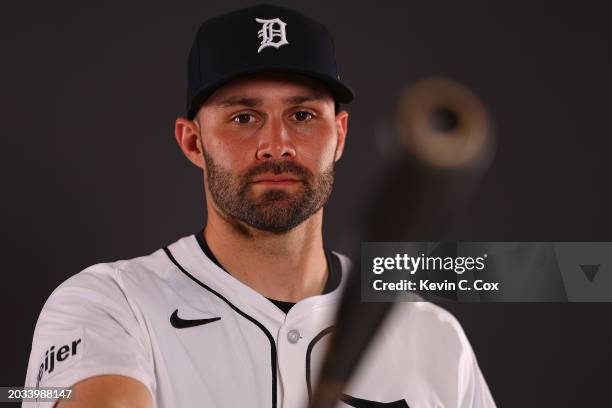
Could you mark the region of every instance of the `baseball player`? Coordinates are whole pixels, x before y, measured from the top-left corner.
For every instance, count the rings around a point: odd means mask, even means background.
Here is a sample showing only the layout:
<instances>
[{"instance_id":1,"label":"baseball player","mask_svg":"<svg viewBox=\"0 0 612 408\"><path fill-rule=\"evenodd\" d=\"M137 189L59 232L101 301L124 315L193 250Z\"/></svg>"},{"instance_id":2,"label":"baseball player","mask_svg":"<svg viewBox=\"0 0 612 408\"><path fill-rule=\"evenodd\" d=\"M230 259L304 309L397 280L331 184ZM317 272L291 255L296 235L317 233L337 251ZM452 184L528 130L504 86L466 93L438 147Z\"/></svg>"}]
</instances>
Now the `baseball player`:
<instances>
[{"instance_id":1,"label":"baseball player","mask_svg":"<svg viewBox=\"0 0 612 408\"><path fill-rule=\"evenodd\" d=\"M346 143L348 113L339 107L353 99L353 92L338 77L332 36L323 25L293 10L261 4L205 21L198 31L188 58L188 95L186 116L176 119L175 138L186 157L204 172L207 217L206 227L146 256L91 266L62 283L47 300L36 325L25 385L33 387L74 387L73 400L25 402L23 406L164 408L187 407L305 407L309 402L334 325L334 317L351 262L344 256L326 248L321 235L323 208L332 190L335 163L341 158ZM494 403L469 344L459 324L448 312L424 301L396 306L365 356L338 406L367 407L493 407Z\"/></svg>"}]
</instances>

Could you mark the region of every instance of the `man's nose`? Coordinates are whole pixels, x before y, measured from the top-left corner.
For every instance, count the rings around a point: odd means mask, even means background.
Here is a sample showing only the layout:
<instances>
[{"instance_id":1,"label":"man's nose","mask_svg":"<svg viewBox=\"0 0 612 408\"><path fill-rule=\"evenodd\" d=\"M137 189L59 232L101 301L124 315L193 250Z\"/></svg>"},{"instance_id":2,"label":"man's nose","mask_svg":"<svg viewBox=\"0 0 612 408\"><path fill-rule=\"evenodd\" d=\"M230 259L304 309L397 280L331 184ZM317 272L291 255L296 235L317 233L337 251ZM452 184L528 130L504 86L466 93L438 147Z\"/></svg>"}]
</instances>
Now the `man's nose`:
<instances>
[{"instance_id":1,"label":"man's nose","mask_svg":"<svg viewBox=\"0 0 612 408\"><path fill-rule=\"evenodd\" d=\"M278 158L288 158L296 156L296 150L289 132L282 120L279 118L269 118L263 127L259 129L257 151L256 155L258 160L262 160Z\"/></svg>"}]
</instances>

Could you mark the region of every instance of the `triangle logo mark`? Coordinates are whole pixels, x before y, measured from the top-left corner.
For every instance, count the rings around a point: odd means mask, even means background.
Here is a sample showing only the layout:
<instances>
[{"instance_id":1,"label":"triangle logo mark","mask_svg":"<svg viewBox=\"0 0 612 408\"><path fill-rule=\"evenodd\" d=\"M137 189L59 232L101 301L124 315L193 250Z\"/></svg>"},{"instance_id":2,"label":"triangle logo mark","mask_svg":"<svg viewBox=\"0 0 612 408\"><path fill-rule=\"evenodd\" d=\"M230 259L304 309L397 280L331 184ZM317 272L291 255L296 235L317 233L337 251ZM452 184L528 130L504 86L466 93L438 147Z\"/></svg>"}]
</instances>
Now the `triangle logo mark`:
<instances>
[{"instance_id":1,"label":"triangle logo mark","mask_svg":"<svg viewBox=\"0 0 612 408\"><path fill-rule=\"evenodd\" d=\"M600 267L600 263L596 265L580 265L580 267L589 281L592 283Z\"/></svg>"}]
</instances>

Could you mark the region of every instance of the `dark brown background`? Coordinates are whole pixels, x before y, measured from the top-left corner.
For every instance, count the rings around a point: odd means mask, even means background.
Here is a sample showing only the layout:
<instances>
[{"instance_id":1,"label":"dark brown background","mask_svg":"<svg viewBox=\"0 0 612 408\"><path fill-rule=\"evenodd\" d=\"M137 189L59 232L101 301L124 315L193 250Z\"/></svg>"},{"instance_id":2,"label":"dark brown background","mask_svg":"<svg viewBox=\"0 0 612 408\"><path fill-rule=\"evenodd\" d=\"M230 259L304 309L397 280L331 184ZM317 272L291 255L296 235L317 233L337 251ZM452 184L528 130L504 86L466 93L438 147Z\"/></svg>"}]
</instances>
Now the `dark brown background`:
<instances>
[{"instance_id":1,"label":"dark brown background","mask_svg":"<svg viewBox=\"0 0 612 408\"><path fill-rule=\"evenodd\" d=\"M2 337L1 385L22 385L36 318L49 293L65 278L94 263L146 254L204 225L201 174L183 158L173 139L173 119L183 111L187 51L196 28L203 19L248 3L235 1L129 2L89 5L73 1L2 5L1 42L3 230L2 309L8 326ZM385 159L375 150L374 129L390 119L400 88L424 76L447 75L472 87L491 111L498 129L498 155L454 232L458 240L612 241L610 175L610 10L606 1L520 3L436 1L432 2L295 2L293 6L325 22L335 35L342 76L354 87L358 98L350 107L350 129L346 154L338 167L336 189L326 211L325 232L327 245L342 252L354 241L368 202L385 172ZM462 322L495 398L500 407L604 406L612 400L610 383L612 333L610 304L472 304L448 306Z\"/></svg>"}]
</instances>

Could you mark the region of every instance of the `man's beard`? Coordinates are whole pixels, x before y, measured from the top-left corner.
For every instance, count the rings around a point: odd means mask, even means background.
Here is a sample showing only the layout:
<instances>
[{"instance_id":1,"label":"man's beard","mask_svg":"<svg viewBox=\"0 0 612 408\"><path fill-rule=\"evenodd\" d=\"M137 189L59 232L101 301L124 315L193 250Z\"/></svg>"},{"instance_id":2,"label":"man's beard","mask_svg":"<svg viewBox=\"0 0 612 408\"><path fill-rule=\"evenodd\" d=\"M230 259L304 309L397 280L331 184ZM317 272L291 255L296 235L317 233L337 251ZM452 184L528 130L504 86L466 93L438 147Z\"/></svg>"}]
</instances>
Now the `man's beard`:
<instances>
[{"instance_id":1,"label":"man's beard","mask_svg":"<svg viewBox=\"0 0 612 408\"><path fill-rule=\"evenodd\" d=\"M326 202L331 194L334 180L334 161L323 171L316 175L304 167L292 161L286 160L265 161L249 169L243 175L236 175L218 165L206 151L204 151L208 188L214 202L219 209L227 215L257 229L278 234L286 233L302 223L321 208ZM301 185L298 190L287 191L279 188L270 188L254 197L252 182L255 176L266 173L275 175L288 174L301 180Z\"/></svg>"}]
</instances>

